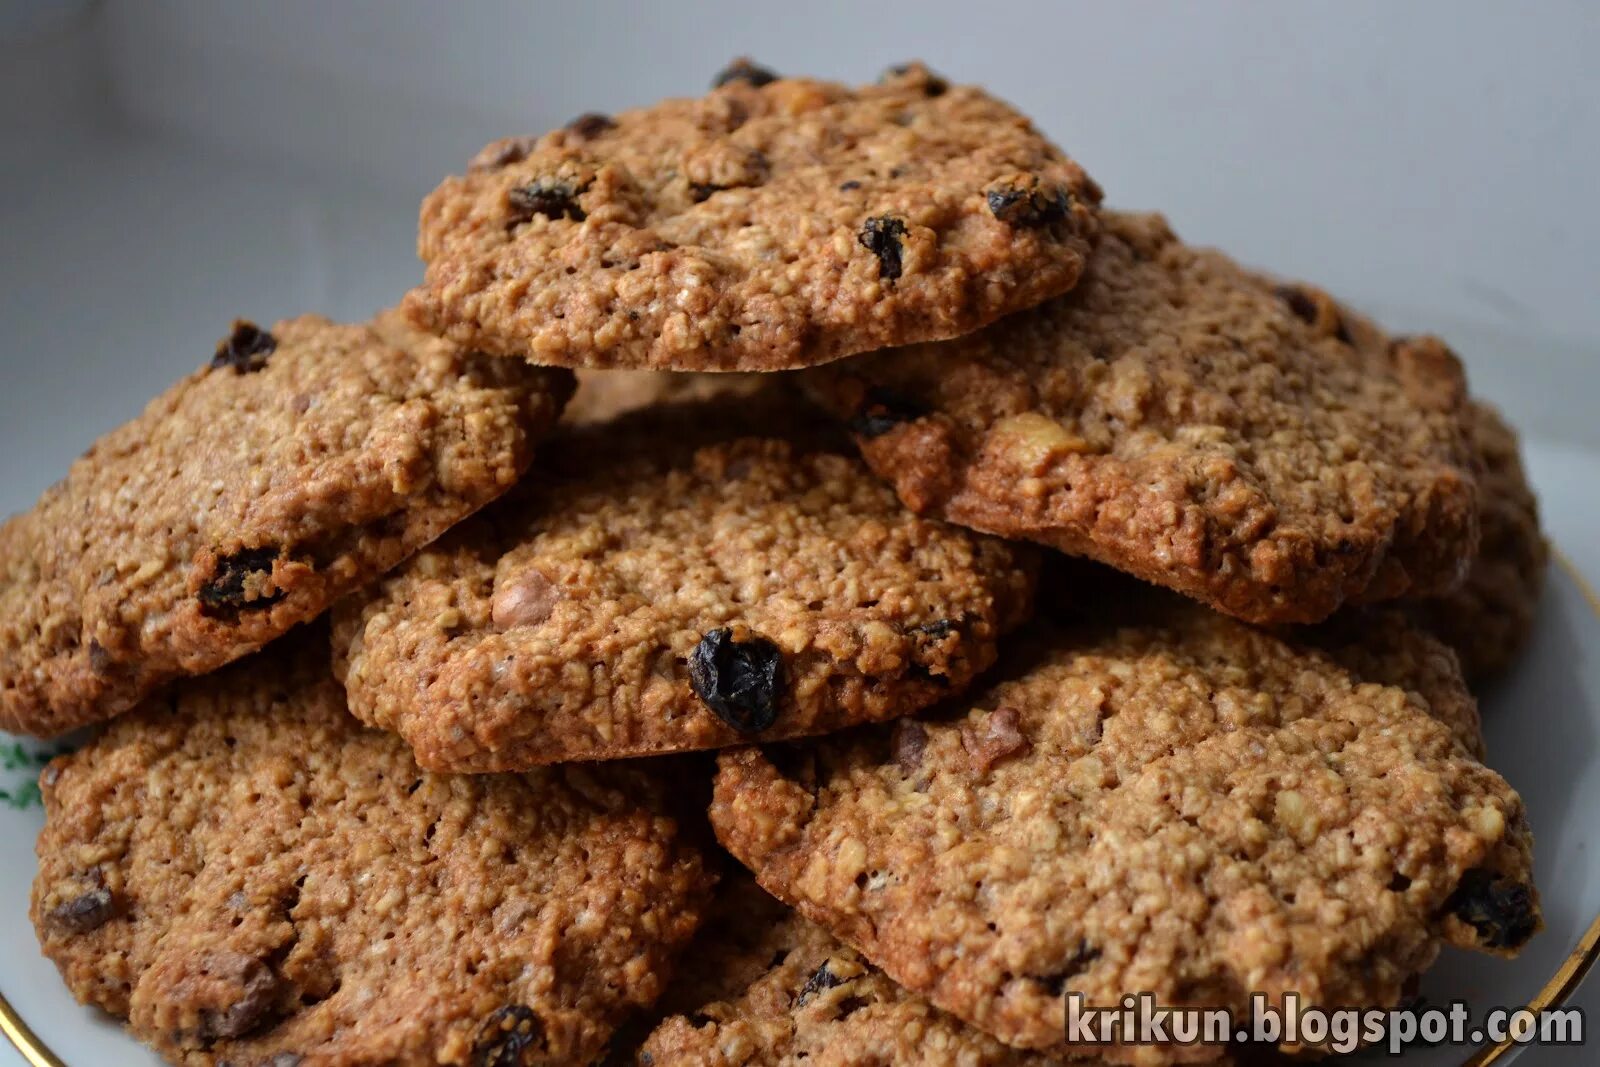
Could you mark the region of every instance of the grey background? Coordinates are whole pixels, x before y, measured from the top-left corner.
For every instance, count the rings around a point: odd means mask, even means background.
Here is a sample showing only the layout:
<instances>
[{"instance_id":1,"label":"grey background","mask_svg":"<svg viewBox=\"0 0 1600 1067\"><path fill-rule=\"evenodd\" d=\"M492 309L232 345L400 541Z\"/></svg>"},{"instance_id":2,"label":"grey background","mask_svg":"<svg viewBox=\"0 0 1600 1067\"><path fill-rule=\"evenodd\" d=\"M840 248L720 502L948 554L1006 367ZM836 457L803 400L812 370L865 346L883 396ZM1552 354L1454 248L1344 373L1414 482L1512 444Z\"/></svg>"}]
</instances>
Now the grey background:
<instances>
[{"instance_id":1,"label":"grey background","mask_svg":"<svg viewBox=\"0 0 1600 1067\"><path fill-rule=\"evenodd\" d=\"M428 0L280 0L276 2L0 0L0 322L0 513L23 507L90 441L204 358L235 315L272 320L308 309L356 319L392 301L421 275L413 250L416 201L489 138L540 131L586 110L617 110L670 94L696 94L727 59L744 52L779 70L866 81L890 63L918 56L956 80L983 82L1027 111L1102 182L1115 205L1165 210L1182 234L1279 272L1311 278L1402 328L1442 331L1466 356L1475 384L1541 440L1600 448L1591 400L1600 372L1600 210L1600 5L1579 0L1298 3L841 3L441 3ZM1587 1063L1586 1052L1533 1051L1523 1064Z\"/></svg>"},{"instance_id":2,"label":"grey background","mask_svg":"<svg viewBox=\"0 0 1600 1067\"><path fill-rule=\"evenodd\" d=\"M357 318L392 300L420 275L412 250L417 199L487 139L700 88L731 55L747 52L777 69L864 80L891 62L919 55L954 78L984 82L1022 107L1093 171L1119 206L1163 209L1188 239L1222 245L1245 261L1314 280L1404 328L1441 330L1467 355L1479 388L1552 437L1600 443L1587 407L1600 330L1600 213L1592 209L1600 151L1600 4L1577 1L1511 5L1469 0L1398 3L972 3L668 3L367 0L217 3L212 0L0 0L0 229L7 255L0 297L0 510L25 506L80 448L202 357L235 314L267 320L305 310Z\"/></svg>"}]
</instances>

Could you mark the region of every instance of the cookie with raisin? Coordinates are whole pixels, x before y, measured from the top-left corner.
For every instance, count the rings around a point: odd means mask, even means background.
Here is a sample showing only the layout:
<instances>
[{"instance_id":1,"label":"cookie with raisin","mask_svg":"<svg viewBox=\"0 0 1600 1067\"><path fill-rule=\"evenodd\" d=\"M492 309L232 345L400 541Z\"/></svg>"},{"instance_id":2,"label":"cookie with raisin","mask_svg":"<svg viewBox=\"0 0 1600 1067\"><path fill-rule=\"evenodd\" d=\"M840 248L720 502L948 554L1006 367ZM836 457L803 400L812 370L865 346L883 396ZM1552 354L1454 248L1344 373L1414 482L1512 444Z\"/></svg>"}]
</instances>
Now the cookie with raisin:
<instances>
[{"instance_id":1,"label":"cookie with raisin","mask_svg":"<svg viewBox=\"0 0 1600 1067\"><path fill-rule=\"evenodd\" d=\"M1541 927L1526 812L1518 793L1474 756L1452 700L1435 709L1425 694L1461 691L1428 676L1454 666L1447 650L1410 679L1393 651L1336 655L1241 624L1169 594L1158 601L1067 627L1038 629L1014 651L986 689L924 715L795 745L748 746L721 752L711 816L718 837L767 889L848 944L900 985L1012 1047L1066 1055L1066 997L1081 995L1088 1006L1118 1007L1126 995L1151 992L1157 1004L1228 1008L1242 1019L1255 992L1280 1006L1292 991L1305 1007L1396 1004L1445 945L1512 955ZM1157 1064L1221 1055L1224 1051L1124 1045L1092 1050L1113 1062Z\"/></svg>"},{"instance_id":2,"label":"cookie with raisin","mask_svg":"<svg viewBox=\"0 0 1600 1067\"><path fill-rule=\"evenodd\" d=\"M855 88L812 79L780 77L746 63L734 66L701 98L669 100L611 117L590 115L538 138L513 137L485 147L464 175L448 178L422 203L419 244L427 275L405 305L420 324L468 347L549 365L691 371L772 371L807 366L882 347L956 336L1073 287L1093 239L1099 190L1080 168L1011 107L977 88L950 84L916 63L895 69L876 84Z\"/></svg>"},{"instance_id":3,"label":"cookie with raisin","mask_svg":"<svg viewBox=\"0 0 1600 1067\"><path fill-rule=\"evenodd\" d=\"M593 1062L623 1018L654 1000L709 903L711 880L701 855L667 811L674 785L668 767L555 767L522 775L441 776L419 769L402 741L350 717L327 661L326 634L296 635L206 678L186 680L113 723L89 745L48 765L41 781L46 813L30 913L43 947L79 1000L107 1011L172 1062L193 1065L335 1063L569 1064Z\"/></svg>"},{"instance_id":4,"label":"cookie with raisin","mask_svg":"<svg viewBox=\"0 0 1600 1067\"><path fill-rule=\"evenodd\" d=\"M1006 537L1027 538L1113 566L1256 623L1320 622L1341 605L1443 593L1461 578L1477 546L1478 508L1464 375L1457 359L1435 338L1392 339L1315 289L1265 280L1216 252L1183 245L1159 216L1105 212L1102 239L1075 291L957 340L880 352L803 372L809 389L849 425L865 458L914 510Z\"/></svg>"},{"instance_id":5,"label":"cookie with raisin","mask_svg":"<svg viewBox=\"0 0 1600 1067\"><path fill-rule=\"evenodd\" d=\"M358 717L401 734L430 769L472 772L720 747L752 739L804 736L907 714L959 692L994 661L1001 636L1026 617L1035 576L1033 551L913 514L830 432L813 433L791 406L726 395L707 401L657 406L596 427L568 429L536 478L335 611L336 662ZM792 432L775 437L787 411Z\"/></svg>"},{"instance_id":6,"label":"cookie with raisin","mask_svg":"<svg viewBox=\"0 0 1600 1067\"><path fill-rule=\"evenodd\" d=\"M554 424L573 386L568 372L531 368L465 352L414 329L393 310L364 325L340 325L310 314L265 329L237 322L207 365L168 389L132 421L98 439L33 509L0 525L0 729L49 736L117 715L169 680L207 672L262 646L383 572L512 486L531 461L535 442Z\"/></svg>"},{"instance_id":7,"label":"cookie with raisin","mask_svg":"<svg viewBox=\"0 0 1600 1067\"><path fill-rule=\"evenodd\" d=\"M725 877L701 935L695 940L665 1000L671 1009L640 1046L636 1062L656 1067L834 1067L869 1063L875 1067L1066 1067L1065 1059L1010 1048L895 984L857 952L762 891L746 874Z\"/></svg>"}]
</instances>

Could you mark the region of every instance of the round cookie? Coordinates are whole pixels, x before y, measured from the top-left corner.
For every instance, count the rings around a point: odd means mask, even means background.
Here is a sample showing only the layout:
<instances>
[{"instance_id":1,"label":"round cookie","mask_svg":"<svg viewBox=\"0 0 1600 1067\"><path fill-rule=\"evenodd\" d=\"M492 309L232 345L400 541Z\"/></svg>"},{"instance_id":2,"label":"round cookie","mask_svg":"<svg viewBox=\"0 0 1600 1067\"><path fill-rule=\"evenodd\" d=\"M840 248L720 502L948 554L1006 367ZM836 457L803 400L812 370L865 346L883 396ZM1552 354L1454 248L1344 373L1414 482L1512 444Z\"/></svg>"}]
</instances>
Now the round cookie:
<instances>
[{"instance_id":1,"label":"round cookie","mask_svg":"<svg viewBox=\"0 0 1600 1067\"><path fill-rule=\"evenodd\" d=\"M726 746L746 740L803 736L908 714L960 690L995 659L997 638L1024 619L1035 575L1032 551L910 514L858 460L806 440L723 436L769 409L735 397L708 402L655 408L589 431L568 431L541 476L384 579L366 601L354 597L336 609L335 657L358 717L401 734L430 769L474 772Z\"/></svg>"},{"instance_id":2,"label":"round cookie","mask_svg":"<svg viewBox=\"0 0 1600 1067\"><path fill-rule=\"evenodd\" d=\"M1516 434L1493 407L1477 401L1470 406L1469 425L1479 464L1480 546L1462 585L1438 598L1412 604L1417 617L1457 651L1469 679L1479 683L1503 672L1518 658L1532 632L1549 560L1549 548L1540 527L1537 499L1527 480Z\"/></svg>"},{"instance_id":3,"label":"round cookie","mask_svg":"<svg viewBox=\"0 0 1600 1067\"><path fill-rule=\"evenodd\" d=\"M747 747L721 753L711 816L719 838L770 890L849 943L907 988L1015 1047L1061 1051L1066 994L1082 993L1089 1005L1118 1005L1125 993L1150 992L1161 1005L1220 1006L1245 1014L1253 991L1277 1002L1291 990L1308 1006L1391 1006L1445 943L1499 953L1514 953L1540 926L1523 802L1500 777L1477 762L1413 692L1356 677L1329 657L1172 599L1140 620L1042 632L988 691L935 714L795 746ZM1175 1051L1121 1046L1098 1051L1115 1062L1171 1063Z\"/></svg>"},{"instance_id":4,"label":"round cookie","mask_svg":"<svg viewBox=\"0 0 1600 1067\"><path fill-rule=\"evenodd\" d=\"M470 348L551 365L691 371L780 370L815 364L886 346L955 336L1072 288L1089 250L1099 189L1018 112L973 87L950 85L916 64L893 70L878 84L857 89L809 79L781 78L747 63L730 69L704 98L670 100L615 116L587 115L540 138L514 137L485 147L464 176L449 178L422 203L418 249L427 266L425 283L406 298L417 322Z\"/></svg>"},{"instance_id":5,"label":"round cookie","mask_svg":"<svg viewBox=\"0 0 1600 1067\"><path fill-rule=\"evenodd\" d=\"M570 375L468 354L413 329L393 310L364 325L338 325L313 315L281 322L270 333L240 321L210 363L154 400L139 417L102 437L33 508L0 526L0 729L49 736L121 713L167 680L210 671L263 645L374 577L508 489L531 461L533 442L554 424L572 387Z\"/></svg>"},{"instance_id":6,"label":"round cookie","mask_svg":"<svg viewBox=\"0 0 1600 1067\"><path fill-rule=\"evenodd\" d=\"M668 995L676 1011L656 1027L640 1047L637 1063L650 1067L951 1067L1058 1067L1064 1060L1010 1048L900 988L851 949L760 890L746 875L726 879L700 938L692 947Z\"/></svg>"},{"instance_id":7,"label":"round cookie","mask_svg":"<svg viewBox=\"0 0 1600 1067\"><path fill-rule=\"evenodd\" d=\"M180 1064L565 1064L592 1062L623 1015L650 1003L709 902L710 877L659 801L668 784L637 768L553 768L518 776L439 776L420 771L399 739L356 723L328 669L324 635L315 642L295 637L209 678L190 680L114 723L90 745L49 765L42 780L46 814L31 912L42 945L77 998L125 1020L137 1037Z\"/></svg>"},{"instance_id":8,"label":"round cookie","mask_svg":"<svg viewBox=\"0 0 1600 1067\"><path fill-rule=\"evenodd\" d=\"M1103 236L1080 285L1071 294L952 342L877 353L805 373L809 388L852 428L865 458L915 510L1005 536L1033 539L1075 555L1091 557L1256 623L1316 622L1344 603L1440 592L1456 583L1476 547L1477 507L1465 423L1465 385L1459 362L1435 339L1392 341L1314 289L1279 285L1243 270L1219 253L1184 246L1158 216L1103 213Z\"/></svg>"}]
</instances>

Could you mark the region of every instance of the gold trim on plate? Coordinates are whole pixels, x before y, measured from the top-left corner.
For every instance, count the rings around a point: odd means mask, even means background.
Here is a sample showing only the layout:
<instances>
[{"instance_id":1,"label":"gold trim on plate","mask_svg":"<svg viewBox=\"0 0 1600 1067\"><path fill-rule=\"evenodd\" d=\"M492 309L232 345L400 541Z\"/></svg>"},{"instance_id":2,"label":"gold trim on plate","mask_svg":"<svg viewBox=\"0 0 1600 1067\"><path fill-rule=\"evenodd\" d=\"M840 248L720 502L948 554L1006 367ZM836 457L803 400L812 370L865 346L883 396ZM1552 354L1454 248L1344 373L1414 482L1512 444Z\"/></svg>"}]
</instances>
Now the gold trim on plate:
<instances>
[{"instance_id":1,"label":"gold trim on plate","mask_svg":"<svg viewBox=\"0 0 1600 1067\"><path fill-rule=\"evenodd\" d=\"M1527 1004L1527 1011L1538 1012L1555 1007L1565 1002L1576 990L1600 956L1600 916L1597 916L1555 974ZM0 993L0 1031L32 1067L66 1067L21 1018L4 996ZM1560 567L1569 576L1596 616L1600 619L1600 596L1569 558L1557 548L1551 552ZM1481 1048L1463 1063L1462 1067L1488 1067L1501 1061L1513 1051L1522 1048L1508 1038L1495 1045Z\"/></svg>"},{"instance_id":2,"label":"gold trim on plate","mask_svg":"<svg viewBox=\"0 0 1600 1067\"><path fill-rule=\"evenodd\" d=\"M1600 955L1600 916L1596 916L1556 973L1528 1003L1527 1009L1535 1013L1563 1004L1577 989ZM1552 555L1559 566L1568 575L1595 615L1600 618L1600 596L1573 562L1558 548L1552 547ZM1517 1045L1508 1038L1495 1045L1481 1048L1465 1061L1462 1067L1488 1067L1503 1060L1515 1050L1524 1047Z\"/></svg>"},{"instance_id":3,"label":"gold trim on plate","mask_svg":"<svg viewBox=\"0 0 1600 1067\"><path fill-rule=\"evenodd\" d=\"M37 1036L18 1015L4 996L0 994L0 1030L28 1063L32 1067L67 1067L64 1063L50 1051Z\"/></svg>"}]
</instances>

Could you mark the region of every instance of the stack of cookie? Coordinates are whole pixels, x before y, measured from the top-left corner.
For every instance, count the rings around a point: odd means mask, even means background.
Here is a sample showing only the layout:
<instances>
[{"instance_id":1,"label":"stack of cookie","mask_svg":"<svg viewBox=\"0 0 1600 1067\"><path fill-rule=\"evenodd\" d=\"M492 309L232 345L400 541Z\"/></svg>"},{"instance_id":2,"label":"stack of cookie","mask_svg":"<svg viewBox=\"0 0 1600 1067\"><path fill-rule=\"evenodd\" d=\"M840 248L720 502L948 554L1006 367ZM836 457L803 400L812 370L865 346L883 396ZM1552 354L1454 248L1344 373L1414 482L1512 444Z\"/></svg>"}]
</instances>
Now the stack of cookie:
<instances>
[{"instance_id":1,"label":"stack of cookie","mask_svg":"<svg viewBox=\"0 0 1600 1067\"><path fill-rule=\"evenodd\" d=\"M785 1064L1048 1064L1076 1056L1147 1065L1229 1059L1233 1048L1067 1043L1068 1002L1119 1008L1128 995L1249 1014L1252 994L1313 1007L1397 1005L1446 944L1511 955L1540 927L1523 802L1485 763L1471 681L1504 669L1528 630L1546 556L1512 432L1468 394L1459 362L1436 338L1393 338L1312 287L1277 282L1179 241L1159 217L1105 210L1096 183L1011 107L910 64L861 89L784 77L739 61L706 94L491 145L422 205L423 285L368 325L236 323L209 363L95 445L34 508L0 528L0 726L43 736L97 728L42 775L47 812L31 918L70 988L175 1062L189 1064Z\"/></svg>"}]
</instances>

